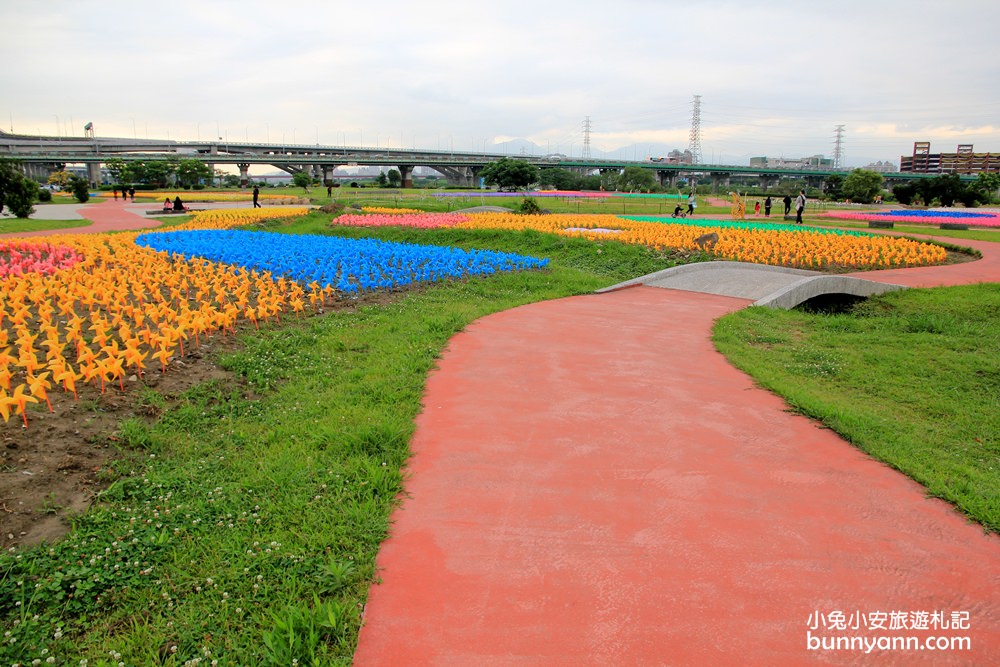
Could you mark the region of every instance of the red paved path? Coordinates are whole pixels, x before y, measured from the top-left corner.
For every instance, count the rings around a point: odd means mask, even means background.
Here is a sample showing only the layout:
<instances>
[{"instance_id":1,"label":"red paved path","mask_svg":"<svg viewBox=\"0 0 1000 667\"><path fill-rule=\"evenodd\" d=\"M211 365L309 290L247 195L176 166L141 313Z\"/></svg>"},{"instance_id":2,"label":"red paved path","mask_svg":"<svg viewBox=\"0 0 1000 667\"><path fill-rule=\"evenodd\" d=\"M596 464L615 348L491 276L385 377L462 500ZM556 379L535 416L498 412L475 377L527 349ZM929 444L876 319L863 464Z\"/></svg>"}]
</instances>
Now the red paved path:
<instances>
[{"instance_id":1,"label":"red paved path","mask_svg":"<svg viewBox=\"0 0 1000 667\"><path fill-rule=\"evenodd\" d=\"M111 200L81 206L76 210L80 215L94 224L85 226L46 230L0 234L0 238L29 237L68 234L83 234L148 229L158 227L160 222L144 215L144 209L133 208L131 204L127 206L117 200ZM153 209L156 205L151 205L146 208Z\"/></svg>"},{"instance_id":2,"label":"red paved path","mask_svg":"<svg viewBox=\"0 0 1000 667\"><path fill-rule=\"evenodd\" d=\"M354 665L597 665L1000 664L1000 540L968 523L943 501L925 498L923 487L872 459L804 417L787 412L784 403L732 368L708 341L714 319L747 304L739 299L646 287L530 305L482 318L454 338L429 379L413 442L407 493L378 559L380 583L371 589ZM863 653L807 650L807 619L815 611L969 611L971 629L937 632L944 637L970 636L972 651ZM969 242L988 252L985 262L878 275L914 286L1000 280L996 245ZM864 629L847 633L873 640L880 633Z\"/></svg>"}]
</instances>

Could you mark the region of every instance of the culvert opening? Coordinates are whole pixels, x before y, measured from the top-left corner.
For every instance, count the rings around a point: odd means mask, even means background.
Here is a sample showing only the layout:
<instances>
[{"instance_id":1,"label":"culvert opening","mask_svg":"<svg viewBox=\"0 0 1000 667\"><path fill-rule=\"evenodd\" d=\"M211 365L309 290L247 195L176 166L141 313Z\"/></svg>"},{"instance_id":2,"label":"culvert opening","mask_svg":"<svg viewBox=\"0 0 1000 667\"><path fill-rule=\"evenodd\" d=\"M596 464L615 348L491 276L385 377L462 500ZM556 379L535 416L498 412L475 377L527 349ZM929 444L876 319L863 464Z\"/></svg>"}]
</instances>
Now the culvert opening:
<instances>
[{"instance_id":1,"label":"culvert opening","mask_svg":"<svg viewBox=\"0 0 1000 667\"><path fill-rule=\"evenodd\" d=\"M858 303L867 299L868 297L844 293L833 293L831 294L824 294L813 297L799 304L795 309L810 313L821 314L837 314L850 312Z\"/></svg>"}]
</instances>

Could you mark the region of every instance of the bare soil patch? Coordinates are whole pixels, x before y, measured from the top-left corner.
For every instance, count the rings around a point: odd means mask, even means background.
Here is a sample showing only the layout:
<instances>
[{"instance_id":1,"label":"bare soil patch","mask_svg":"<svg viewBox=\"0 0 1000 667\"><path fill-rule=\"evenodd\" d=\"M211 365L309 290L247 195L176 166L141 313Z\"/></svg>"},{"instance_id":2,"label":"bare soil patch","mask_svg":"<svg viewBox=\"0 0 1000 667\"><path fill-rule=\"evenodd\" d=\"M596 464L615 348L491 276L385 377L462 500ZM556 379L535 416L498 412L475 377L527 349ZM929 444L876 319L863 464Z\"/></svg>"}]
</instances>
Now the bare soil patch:
<instances>
[{"instance_id":1,"label":"bare soil patch","mask_svg":"<svg viewBox=\"0 0 1000 667\"><path fill-rule=\"evenodd\" d=\"M158 411L142 401L143 387L155 390L168 404L192 387L209 380L238 381L233 375L219 367L215 360L220 352L238 348L235 337L216 334L186 356L173 362L165 374L148 368L141 380L133 374L124 379L124 392L117 383L107 385L104 393L92 385L78 385L78 401L60 389L49 389L49 395L54 411L50 413L44 403L29 406L27 429L20 416L12 415L8 423L0 425L0 546L30 545L57 540L67 532L72 518L86 511L97 492L114 478L106 468L109 460L122 454L117 438L120 422L131 417L156 418Z\"/></svg>"},{"instance_id":2,"label":"bare soil patch","mask_svg":"<svg viewBox=\"0 0 1000 667\"><path fill-rule=\"evenodd\" d=\"M103 392L93 385L78 384L78 399L56 387L48 390L54 411L50 413L44 403L29 405L27 429L19 415L12 414L7 424L0 421L0 548L52 543L68 533L73 518L87 511L98 492L109 485L118 474L108 466L112 461L131 453L118 439L121 422L132 417L152 420L179 402L187 390L209 381L228 383L235 389L247 393L240 377L222 368L218 362L220 355L239 350L242 346L236 335L216 333L202 338L199 347L185 350L187 356L171 361L166 373L159 372L157 362L150 363L141 380L134 374L124 378L124 391L117 382L108 385ZM326 304L325 312L351 310L361 306L396 301L405 290L392 290ZM155 391L162 400L162 407L151 406L144 388ZM282 327L293 320L284 318ZM241 331L253 331L248 324Z\"/></svg>"}]
</instances>

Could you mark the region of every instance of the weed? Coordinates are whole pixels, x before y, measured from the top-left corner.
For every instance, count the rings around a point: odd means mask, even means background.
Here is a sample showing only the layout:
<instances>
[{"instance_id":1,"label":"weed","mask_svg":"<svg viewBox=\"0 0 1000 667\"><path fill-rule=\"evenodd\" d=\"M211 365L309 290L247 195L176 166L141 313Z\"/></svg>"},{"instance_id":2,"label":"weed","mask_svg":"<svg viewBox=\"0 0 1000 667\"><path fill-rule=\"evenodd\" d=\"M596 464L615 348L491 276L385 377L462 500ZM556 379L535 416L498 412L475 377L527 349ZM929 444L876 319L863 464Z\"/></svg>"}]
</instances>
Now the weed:
<instances>
[{"instance_id":1,"label":"weed","mask_svg":"<svg viewBox=\"0 0 1000 667\"><path fill-rule=\"evenodd\" d=\"M151 431L144 421L134 417L123 420L119 426L118 437L119 442L126 447L134 449L151 449L154 441Z\"/></svg>"}]
</instances>

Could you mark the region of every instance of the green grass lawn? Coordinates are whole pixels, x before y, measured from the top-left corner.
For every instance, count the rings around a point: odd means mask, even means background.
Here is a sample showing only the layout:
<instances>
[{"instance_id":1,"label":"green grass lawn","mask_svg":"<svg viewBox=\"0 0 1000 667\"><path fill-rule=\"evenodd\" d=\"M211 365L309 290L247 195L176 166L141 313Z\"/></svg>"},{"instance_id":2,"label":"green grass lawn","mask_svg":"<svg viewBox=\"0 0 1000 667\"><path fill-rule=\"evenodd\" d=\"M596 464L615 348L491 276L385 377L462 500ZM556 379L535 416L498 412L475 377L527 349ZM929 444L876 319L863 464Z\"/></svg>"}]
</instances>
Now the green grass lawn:
<instances>
[{"instance_id":1,"label":"green grass lawn","mask_svg":"<svg viewBox=\"0 0 1000 667\"><path fill-rule=\"evenodd\" d=\"M460 281L449 281L318 316L286 319L284 325L245 333L245 349L220 360L240 380L210 382L178 396L163 396L152 390L139 391L142 410L123 422L116 439L122 453L108 473L111 484L90 512L78 518L72 535L55 545L0 555L0 617L11 634L0 646L0 664L29 663L55 656L59 664L117 665L181 665L197 657L232 666L309 664L349 664L378 548L386 533L426 376L448 339L477 317L526 303L582 293L673 264L672 257L640 247L539 234L468 230L367 231L382 238L525 251L552 258L551 269ZM326 231L330 216L313 214L280 231ZM163 410L152 422L138 415ZM343 229L344 235L365 235L365 230Z\"/></svg>"},{"instance_id":2,"label":"green grass lawn","mask_svg":"<svg viewBox=\"0 0 1000 667\"><path fill-rule=\"evenodd\" d=\"M13 217L0 218L0 234L13 233L21 233L39 231L45 231L88 226L94 224L89 220L50 220L20 219Z\"/></svg>"},{"instance_id":3,"label":"green grass lawn","mask_svg":"<svg viewBox=\"0 0 1000 667\"><path fill-rule=\"evenodd\" d=\"M106 474L109 487L66 539L54 545L0 554L0 618L8 635L0 645L0 665L55 659L58 664L180 666L196 659L225 666L348 665L351 659L379 544L387 532L427 374L451 336L479 317L527 303L583 293L667 267L685 258L612 241L596 242L529 231L330 228L329 215L313 213L291 222L271 222L262 227L285 233L317 233L503 250L551 258L549 269L437 284L382 296L376 301L346 301L345 308L243 332L243 348L219 359L234 378L206 383L174 397L150 389L135 391L136 415L123 422L114 440L121 453ZM716 344L762 383L784 394L796 408L825 421L860 446L906 472L986 526L997 529L997 461L1000 294L996 286L902 291L874 300L854 314L833 316L750 309L721 320Z\"/></svg>"}]
</instances>

